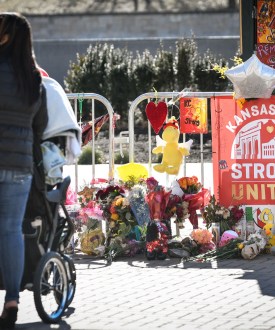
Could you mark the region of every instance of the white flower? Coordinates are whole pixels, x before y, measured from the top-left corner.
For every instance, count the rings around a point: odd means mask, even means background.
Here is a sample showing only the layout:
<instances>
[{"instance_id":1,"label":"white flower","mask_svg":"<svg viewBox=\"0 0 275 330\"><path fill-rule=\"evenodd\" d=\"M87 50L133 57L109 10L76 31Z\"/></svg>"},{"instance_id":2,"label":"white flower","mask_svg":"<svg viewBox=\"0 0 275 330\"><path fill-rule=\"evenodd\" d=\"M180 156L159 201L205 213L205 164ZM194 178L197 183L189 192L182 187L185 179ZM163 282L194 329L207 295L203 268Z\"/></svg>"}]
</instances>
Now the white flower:
<instances>
[{"instance_id":1,"label":"white flower","mask_svg":"<svg viewBox=\"0 0 275 330\"><path fill-rule=\"evenodd\" d=\"M264 237L259 233L253 233L248 236L247 241L250 243L256 243L257 245L260 249L264 249L267 243L267 241L265 237Z\"/></svg>"},{"instance_id":2,"label":"white flower","mask_svg":"<svg viewBox=\"0 0 275 330\"><path fill-rule=\"evenodd\" d=\"M223 217L224 219L228 219L230 216L230 211L228 209L224 209L223 212Z\"/></svg>"}]
</instances>

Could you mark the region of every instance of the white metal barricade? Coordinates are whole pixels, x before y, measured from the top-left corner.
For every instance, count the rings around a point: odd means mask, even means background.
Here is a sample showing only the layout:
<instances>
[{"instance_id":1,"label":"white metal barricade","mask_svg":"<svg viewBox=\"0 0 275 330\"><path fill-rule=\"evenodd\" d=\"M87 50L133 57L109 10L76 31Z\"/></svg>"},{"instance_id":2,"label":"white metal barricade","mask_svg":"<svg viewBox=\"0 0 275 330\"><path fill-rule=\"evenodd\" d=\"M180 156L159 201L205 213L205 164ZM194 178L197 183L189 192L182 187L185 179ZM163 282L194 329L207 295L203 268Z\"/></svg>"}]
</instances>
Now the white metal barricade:
<instances>
[{"instance_id":1,"label":"white metal barricade","mask_svg":"<svg viewBox=\"0 0 275 330\"><path fill-rule=\"evenodd\" d=\"M142 94L133 101L129 110L128 118L129 136L129 161L134 163L134 151L135 135L134 117L135 111L140 103L145 100L149 101L152 99L161 99L168 103L172 104L177 100L182 97L199 98L206 98L222 96L230 96L234 95L230 92L184 92L154 92ZM152 151L151 138L151 126L148 120L148 153L149 159L148 163L149 167L149 173L151 173L152 168L151 149ZM200 134L201 171L201 183L204 184L204 162L203 139L203 134ZM184 171L183 175L186 176L186 162L184 157L183 165ZM185 134L183 134L183 142L185 142Z\"/></svg>"},{"instance_id":2,"label":"white metal barricade","mask_svg":"<svg viewBox=\"0 0 275 330\"><path fill-rule=\"evenodd\" d=\"M106 107L109 117L109 169L108 178L109 180L113 179L114 175L114 126L115 128L114 121L114 112L112 107L109 101L104 97L98 94L92 93L71 93L67 95L68 99L74 101L74 112L78 122L81 126L81 118L78 118L79 100L83 101L84 100L92 100L91 110L92 118L91 120L93 124L92 137L92 142L91 140L92 148L92 179L95 179L95 131L94 127L95 117L95 100L100 102ZM78 178L77 163L75 169L75 191L78 192Z\"/></svg>"}]
</instances>

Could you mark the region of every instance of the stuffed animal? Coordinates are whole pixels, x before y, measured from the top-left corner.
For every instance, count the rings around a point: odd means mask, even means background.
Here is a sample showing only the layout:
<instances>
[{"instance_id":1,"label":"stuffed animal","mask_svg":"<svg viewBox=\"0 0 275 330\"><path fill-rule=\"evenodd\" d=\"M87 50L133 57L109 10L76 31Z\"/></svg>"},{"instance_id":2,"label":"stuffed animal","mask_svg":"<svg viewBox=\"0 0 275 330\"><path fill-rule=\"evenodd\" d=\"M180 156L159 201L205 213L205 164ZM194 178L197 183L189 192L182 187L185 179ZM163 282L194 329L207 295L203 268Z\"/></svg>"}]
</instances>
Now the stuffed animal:
<instances>
[{"instance_id":1,"label":"stuffed animal","mask_svg":"<svg viewBox=\"0 0 275 330\"><path fill-rule=\"evenodd\" d=\"M265 231L267 238L267 243L266 247L268 251L269 250L273 247L275 246L275 237L274 230L273 228L275 227L274 224L270 223L267 223L263 228L264 232Z\"/></svg>"},{"instance_id":2,"label":"stuffed animal","mask_svg":"<svg viewBox=\"0 0 275 330\"><path fill-rule=\"evenodd\" d=\"M235 231L231 230L229 230L225 231L222 235L219 243L219 247L220 247L224 246L229 243L229 241L237 238L238 237L239 237L237 233Z\"/></svg>"},{"instance_id":3,"label":"stuffed animal","mask_svg":"<svg viewBox=\"0 0 275 330\"><path fill-rule=\"evenodd\" d=\"M253 259L261 252L260 247L255 243L251 243L253 244L248 244L244 246L245 247L241 250L241 254L243 258L249 260Z\"/></svg>"},{"instance_id":4,"label":"stuffed animal","mask_svg":"<svg viewBox=\"0 0 275 330\"><path fill-rule=\"evenodd\" d=\"M178 142L180 135L178 123L175 117L171 117L165 125L163 129L162 139L157 135L157 146L151 151L155 154L163 153L161 164L154 165L154 169L158 172L162 173L165 172L168 174L177 175L179 171L184 155L185 156L189 155L190 148L192 144L193 140L189 140L188 142L179 144Z\"/></svg>"}]
</instances>

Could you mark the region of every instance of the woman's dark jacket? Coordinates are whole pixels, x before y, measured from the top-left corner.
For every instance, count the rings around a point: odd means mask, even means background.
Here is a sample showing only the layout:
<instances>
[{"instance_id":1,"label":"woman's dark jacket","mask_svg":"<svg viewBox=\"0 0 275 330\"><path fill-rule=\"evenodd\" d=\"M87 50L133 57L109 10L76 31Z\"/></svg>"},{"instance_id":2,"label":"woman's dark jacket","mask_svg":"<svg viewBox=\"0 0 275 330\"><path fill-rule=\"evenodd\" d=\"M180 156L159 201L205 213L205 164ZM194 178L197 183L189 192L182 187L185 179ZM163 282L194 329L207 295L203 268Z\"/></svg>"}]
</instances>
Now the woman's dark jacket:
<instances>
[{"instance_id":1,"label":"woman's dark jacket","mask_svg":"<svg viewBox=\"0 0 275 330\"><path fill-rule=\"evenodd\" d=\"M47 124L46 90L41 83L41 95L37 101L30 106L18 92L16 77L12 67L8 59L4 57L0 57L0 170L16 170L26 172L32 172L33 164L33 136L36 135L40 138Z\"/></svg>"}]
</instances>

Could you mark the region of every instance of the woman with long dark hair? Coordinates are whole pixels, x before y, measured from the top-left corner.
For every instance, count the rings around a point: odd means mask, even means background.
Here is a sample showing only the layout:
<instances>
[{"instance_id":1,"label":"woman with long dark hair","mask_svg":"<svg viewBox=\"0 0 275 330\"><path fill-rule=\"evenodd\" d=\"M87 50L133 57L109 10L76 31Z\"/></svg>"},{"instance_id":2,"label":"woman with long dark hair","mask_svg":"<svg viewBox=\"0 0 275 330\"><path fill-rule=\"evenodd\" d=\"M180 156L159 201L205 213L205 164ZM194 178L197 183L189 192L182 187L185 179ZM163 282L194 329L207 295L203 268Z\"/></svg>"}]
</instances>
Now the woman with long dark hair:
<instances>
[{"instance_id":1,"label":"woman with long dark hair","mask_svg":"<svg viewBox=\"0 0 275 330\"><path fill-rule=\"evenodd\" d=\"M0 320L0 329L9 329L14 328L17 317L20 287L24 268L24 243L22 231L22 224L31 184L33 167L33 144L34 138L40 139L47 124L47 115L45 90L41 82L41 75L35 60L33 50L31 28L26 18L17 13L0 13L0 266L3 283L6 293L3 311Z\"/></svg>"}]
</instances>

